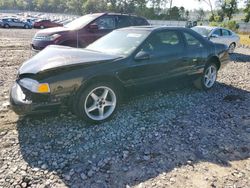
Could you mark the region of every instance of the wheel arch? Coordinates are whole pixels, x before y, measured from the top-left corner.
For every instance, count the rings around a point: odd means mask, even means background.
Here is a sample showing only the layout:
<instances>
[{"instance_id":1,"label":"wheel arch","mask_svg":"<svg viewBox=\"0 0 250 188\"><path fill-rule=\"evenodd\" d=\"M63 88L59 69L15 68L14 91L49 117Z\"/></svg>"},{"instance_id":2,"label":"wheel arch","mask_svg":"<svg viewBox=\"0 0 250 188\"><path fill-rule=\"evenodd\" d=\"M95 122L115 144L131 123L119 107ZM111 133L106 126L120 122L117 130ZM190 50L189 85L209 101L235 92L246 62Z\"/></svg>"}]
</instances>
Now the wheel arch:
<instances>
[{"instance_id":1,"label":"wheel arch","mask_svg":"<svg viewBox=\"0 0 250 188\"><path fill-rule=\"evenodd\" d=\"M88 87L90 85L98 82L105 83L105 82L113 84L117 89L121 89L124 88L122 83L116 76L112 75L99 75L101 76L96 76L89 78L86 82L85 81L81 87Z\"/></svg>"},{"instance_id":2,"label":"wheel arch","mask_svg":"<svg viewBox=\"0 0 250 188\"><path fill-rule=\"evenodd\" d=\"M209 57L209 58L206 64L206 65L210 63L215 63L216 67L217 65L218 71L220 69L221 65L221 63L218 57L216 56L213 56Z\"/></svg>"}]
</instances>

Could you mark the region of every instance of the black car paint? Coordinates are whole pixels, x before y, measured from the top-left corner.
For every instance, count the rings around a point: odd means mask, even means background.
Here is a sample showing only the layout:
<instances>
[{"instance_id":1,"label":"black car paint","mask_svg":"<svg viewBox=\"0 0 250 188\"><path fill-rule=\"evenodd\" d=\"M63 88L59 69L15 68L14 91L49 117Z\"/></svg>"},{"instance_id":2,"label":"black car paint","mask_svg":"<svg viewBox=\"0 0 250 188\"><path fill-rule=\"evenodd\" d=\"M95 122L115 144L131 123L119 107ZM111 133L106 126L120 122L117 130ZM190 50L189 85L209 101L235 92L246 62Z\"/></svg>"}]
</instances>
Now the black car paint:
<instances>
[{"instance_id":1,"label":"black car paint","mask_svg":"<svg viewBox=\"0 0 250 188\"><path fill-rule=\"evenodd\" d=\"M13 110L19 114L23 114L32 113L38 111L51 111L50 107L55 107L62 105L67 105L75 96L77 92L93 80L97 80L102 81L107 80L111 80L122 87L127 88L131 86L137 86L167 79L183 76L188 76L192 78L196 78L201 75L206 63L212 58L220 60L221 66L228 62L228 55L226 45L215 44L207 40L192 30L183 28L175 27L151 29L148 27L144 27L152 33L148 37L154 33L162 31L166 29L177 31L185 44L183 52L179 52L175 55L166 59L162 58L145 60L141 61L135 60L135 57L143 43L128 57L122 57L109 55L99 52L95 52L67 47L59 47L55 46L49 47L33 58L29 60L20 68L17 81L17 84L21 78L28 77L32 78L41 83L45 82L50 84L51 94L34 94L28 91L28 94L31 98L32 104L17 104L12 100L13 96L10 97ZM205 47L199 51L188 51L183 34L183 31L187 32L196 37ZM55 57L54 61L46 62L50 57Z\"/></svg>"}]
</instances>

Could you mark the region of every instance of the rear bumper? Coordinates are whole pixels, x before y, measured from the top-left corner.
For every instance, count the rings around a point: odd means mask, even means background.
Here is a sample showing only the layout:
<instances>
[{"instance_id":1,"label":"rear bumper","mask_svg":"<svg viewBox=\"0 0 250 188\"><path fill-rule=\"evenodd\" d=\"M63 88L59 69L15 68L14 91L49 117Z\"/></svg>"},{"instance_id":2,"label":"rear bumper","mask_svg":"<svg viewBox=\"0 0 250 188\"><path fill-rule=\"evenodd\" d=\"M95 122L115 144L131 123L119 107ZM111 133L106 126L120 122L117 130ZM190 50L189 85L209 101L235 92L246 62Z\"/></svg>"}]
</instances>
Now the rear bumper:
<instances>
[{"instance_id":1,"label":"rear bumper","mask_svg":"<svg viewBox=\"0 0 250 188\"><path fill-rule=\"evenodd\" d=\"M31 114L49 112L58 109L61 105L61 103L51 102L47 101L41 102L32 102L34 101L27 96L31 94L32 94L34 99L36 96L37 95L31 92L27 94L27 91L24 91L22 87L16 82L13 86L10 91L10 100L11 108L16 114L21 115L26 115Z\"/></svg>"}]
</instances>

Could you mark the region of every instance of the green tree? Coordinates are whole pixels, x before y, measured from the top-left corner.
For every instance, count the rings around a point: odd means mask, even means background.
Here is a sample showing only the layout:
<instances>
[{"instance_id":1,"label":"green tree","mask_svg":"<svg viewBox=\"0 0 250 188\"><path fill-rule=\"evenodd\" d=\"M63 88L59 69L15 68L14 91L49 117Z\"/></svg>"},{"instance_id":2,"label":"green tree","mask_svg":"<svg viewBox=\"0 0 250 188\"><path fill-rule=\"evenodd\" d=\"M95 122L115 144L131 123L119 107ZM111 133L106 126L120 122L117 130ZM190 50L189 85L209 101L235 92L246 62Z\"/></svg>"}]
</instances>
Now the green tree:
<instances>
[{"instance_id":1,"label":"green tree","mask_svg":"<svg viewBox=\"0 0 250 188\"><path fill-rule=\"evenodd\" d=\"M214 12L212 2L211 0L198 0L199 2L203 2L209 6L212 16L213 18L214 16Z\"/></svg>"},{"instance_id":2,"label":"green tree","mask_svg":"<svg viewBox=\"0 0 250 188\"><path fill-rule=\"evenodd\" d=\"M175 20L179 20L181 16L180 17L180 12L178 7L175 6L173 7L169 10L169 13L170 19Z\"/></svg>"},{"instance_id":3,"label":"green tree","mask_svg":"<svg viewBox=\"0 0 250 188\"><path fill-rule=\"evenodd\" d=\"M85 13L98 12L105 12L107 9L107 2L104 0L88 0L84 3L83 8L83 9Z\"/></svg>"},{"instance_id":4,"label":"green tree","mask_svg":"<svg viewBox=\"0 0 250 188\"><path fill-rule=\"evenodd\" d=\"M234 13L236 13L238 11L237 4L238 4L237 0L219 0L219 4L223 13L226 15L224 16L227 16L229 20L231 20Z\"/></svg>"},{"instance_id":5,"label":"green tree","mask_svg":"<svg viewBox=\"0 0 250 188\"><path fill-rule=\"evenodd\" d=\"M186 20L189 20L190 14L190 13L187 9L185 13Z\"/></svg>"},{"instance_id":6,"label":"green tree","mask_svg":"<svg viewBox=\"0 0 250 188\"><path fill-rule=\"evenodd\" d=\"M182 7L180 7L179 12L180 16L182 20L185 20L185 9L182 5Z\"/></svg>"},{"instance_id":7,"label":"green tree","mask_svg":"<svg viewBox=\"0 0 250 188\"><path fill-rule=\"evenodd\" d=\"M197 21L203 21L205 17L205 13L203 9L200 8L197 12L198 17L197 15Z\"/></svg>"},{"instance_id":8,"label":"green tree","mask_svg":"<svg viewBox=\"0 0 250 188\"><path fill-rule=\"evenodd\" d=\"M246 0L245 3L246 6L244 10L245 14L245 19L244 20L245 22L249 22L250 18L250 0Z\"/></svg>"},{"instance_id":9,"label":"green tree","mask_svg":"<svg viewBox=\"0 0 250 188\"><path fill-rule=\"evenodd\" d=\"M83 12L84 2L85 4L86 0L68 0L66 4L66 7L67 5L69 11L76 14L82 14Z\"/></svg>"}]
</instances>

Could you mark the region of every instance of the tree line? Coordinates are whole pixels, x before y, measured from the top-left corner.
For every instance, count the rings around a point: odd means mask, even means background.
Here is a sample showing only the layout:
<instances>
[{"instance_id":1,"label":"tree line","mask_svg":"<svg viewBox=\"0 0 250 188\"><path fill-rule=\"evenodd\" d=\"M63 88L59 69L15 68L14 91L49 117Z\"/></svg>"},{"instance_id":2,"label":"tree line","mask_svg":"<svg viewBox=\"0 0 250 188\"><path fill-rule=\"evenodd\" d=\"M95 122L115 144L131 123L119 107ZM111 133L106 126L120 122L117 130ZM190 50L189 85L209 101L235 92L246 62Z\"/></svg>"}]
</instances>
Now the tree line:
<instances>
[{"instance_id":1,"label":"tree line","mask_svg":"<svg viewBox=\"0 0 250 188\"><path fill-rule=\"evenodd\" d=\"M70 13L74 14L81 15L88 13L97 12L115 12L135 14L137 15L144 16L151 19L166 19L185 20L189 17L189 12L183 7L171 7L171 10L167 10L167 4L171 3L172 5L172 0L66 0L68 1L62 0L0 0L0 9L13 9L34 11L51 12Z\"/></svg>"},{"instance_id":2,"label":"tree line","mask_svg":"<svg viewBox=\"0 0 250 188\"><path fill-rule=\"evenodd\" d=\"M189 20L190 12L183 7L172 6L174 0L0 0L0 9L13 9L33 11L51 12L68 13L74 14L81 15L88 13L97 12L113 12L128 13L143 16L149 19L181 20ZM244 10L246 14L245 21L248 22L250 18L250 0L216 0L216 12L213 7L211 0L196 0L206 4L210 10L210 21L223 21L225 18L232 19L232 15L237 12L238 8L238 1L245 1L246 8ZM205 16L205 12L201 9L195 11L198 15L197 19L202 20Z\"/></svg>"}]
</instances>

